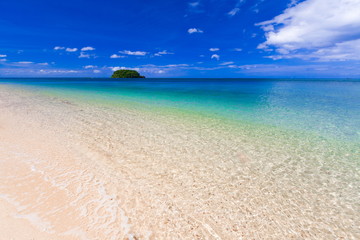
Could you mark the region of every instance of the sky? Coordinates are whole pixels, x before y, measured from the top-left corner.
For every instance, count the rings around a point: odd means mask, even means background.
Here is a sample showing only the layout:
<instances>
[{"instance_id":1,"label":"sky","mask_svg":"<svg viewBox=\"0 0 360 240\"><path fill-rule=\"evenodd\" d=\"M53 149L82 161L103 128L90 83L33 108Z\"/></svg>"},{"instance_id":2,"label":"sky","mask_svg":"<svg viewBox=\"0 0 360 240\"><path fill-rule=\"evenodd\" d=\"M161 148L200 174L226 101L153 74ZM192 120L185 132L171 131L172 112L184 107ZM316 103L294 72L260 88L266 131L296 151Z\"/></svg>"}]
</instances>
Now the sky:
<instances>
[{"instance_id":1,"label":"sky","mask_svg":"<svg viewBox=\"0 0 360 240\"><path fill-rule=\"evenodd\" d=\"M250 77L289 78L360 78L360 0L180 0L133 0L129 1L119 0L61 0L0 0L0 77L110 77L113 71L120 69L133 69L148 77L170 77L189 78L193 77L236 78Z\"/></svg>"}]
</instances>

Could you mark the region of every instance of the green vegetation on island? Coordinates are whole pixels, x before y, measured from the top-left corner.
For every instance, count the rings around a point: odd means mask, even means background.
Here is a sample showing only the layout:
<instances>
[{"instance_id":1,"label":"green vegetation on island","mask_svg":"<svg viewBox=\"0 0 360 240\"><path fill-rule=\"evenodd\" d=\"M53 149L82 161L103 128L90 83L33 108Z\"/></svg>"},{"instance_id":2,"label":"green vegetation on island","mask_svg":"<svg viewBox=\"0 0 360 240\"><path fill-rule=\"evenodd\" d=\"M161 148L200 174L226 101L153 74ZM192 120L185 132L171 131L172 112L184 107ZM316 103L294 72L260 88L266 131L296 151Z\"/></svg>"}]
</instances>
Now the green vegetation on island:
<instances>
[{"instance_id":1,"label":"green vegetation on island","mask_svg":"<svg viewBox=\"0 0 360 240\"><path fill-rule=\"evenodd\" d=\"M145 77L140 75L137 71L133 70L119 70L115 71L112 75L111 78L145 78Z\"/></svg>"}]
</instances>

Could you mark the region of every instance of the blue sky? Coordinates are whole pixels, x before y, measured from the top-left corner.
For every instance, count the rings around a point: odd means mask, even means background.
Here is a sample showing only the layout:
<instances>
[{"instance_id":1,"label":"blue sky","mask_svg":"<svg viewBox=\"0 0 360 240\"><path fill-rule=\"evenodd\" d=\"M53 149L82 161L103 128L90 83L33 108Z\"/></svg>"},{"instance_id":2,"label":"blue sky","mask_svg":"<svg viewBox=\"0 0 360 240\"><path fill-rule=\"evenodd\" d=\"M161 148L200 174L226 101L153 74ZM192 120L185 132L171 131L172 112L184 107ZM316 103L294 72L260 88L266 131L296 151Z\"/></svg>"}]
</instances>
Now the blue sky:
<instances>
[{"instance_id":1,"label":"blue sky","mask_svg":"<svg viewBox=\"0 0 360 240\"><path fill-rule=\"evenodd\" d=\"M196 1L134 0L130 1L66 0L59 1L39 0L1 0L0 5L0 77L109 77L114 70L125 68L137 70L147 77L332 77L343 77L360 78L360 0L200 0Z\"/></svg>"}]
</instances>

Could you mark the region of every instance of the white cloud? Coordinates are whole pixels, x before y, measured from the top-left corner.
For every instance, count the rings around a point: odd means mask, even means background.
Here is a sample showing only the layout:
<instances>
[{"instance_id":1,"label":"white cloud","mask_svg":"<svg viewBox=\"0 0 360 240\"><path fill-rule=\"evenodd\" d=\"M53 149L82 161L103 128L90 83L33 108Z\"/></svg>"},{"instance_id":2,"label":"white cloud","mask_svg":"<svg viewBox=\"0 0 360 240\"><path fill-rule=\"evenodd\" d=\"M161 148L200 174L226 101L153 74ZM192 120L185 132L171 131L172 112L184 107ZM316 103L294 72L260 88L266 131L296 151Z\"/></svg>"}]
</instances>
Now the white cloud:
<instances>
[{"instance_id":1,"label":"white cloud","mask_svg":"<svg viewBox=\"0 0 360 240\"><path fill-rule=\"evenodd\" d=\"M66 48L66 50L64 51L71 52L75 52L79 49L75 48Z\"/></svg>"},{"instance_id":2,"label":"white cloud","mask_svg":"<svg viewBox=\"0 0 360 240\"><path fill-rule=\"evenodd\" d=\"M224 62L218 65L222 65L222 66L234 64L234 62L230 61L228 62Z\"/></svg>"},{"instance_id":3,"label":"white cloud","mask_svg":"<svg viewBox=\"0 0 360 240\"><path fill-rule=\"evenodd\" d=\"M53 50L64 50L65 48L66 47L57 46L53 48L55 49Z\"/></svg>"},{"instance_id":4,"label":"white cloud","mask_svg":"<svg viewBox=\"0 0 360 240\"><path fill-rule=\"evenodd\" d=\"M79 56L79 58L89 58L92 56L89 54L87 54L83 52L81 52Z\"/></svg>"},{"instance_id":5,"label":"white cloud","mask_svg":"<svg viewBox=\"0 0 360 240\"><path fill-rule=\"evenodd\" d=\"M111 70L114 71L126 69L129 69L125 67L120 67L116 66L118 67L110 67Z\"/></svg>"},{"instance_id":6,"label":"white cloud","mask_svg":"<svg viewBox=\"0 0 360 240\"><path fill-rule=\"evenodd\" d=\"M114 54L109 57L114 59L117 58L125 58L126 56L119 55L115 54Z\"/></svg>"},{"instance_id":7,"label":"white cloud","mask_svg":"<svg viewBox=\"0 0 360 240\"><path fill-rule=\"evenodd\" d=\"M83 67L85 69L90 69L97 68L97 66L92 65L88 65Z\"/></svg>"},{"instance_id":8,"label":"white cloud","mask_svg":"<svg viewBox=\"0 0 360 240\"><path fill-rule=\"evenodd\" d=\"M240 10L240 8L235 8L233 9L227 13L229 16L233 16L237 14Z\"/></svg>"},{"instance_id":9,"label":"white cloud","mask_svg":"<svg viewBox=\"0 0 360 240\"><path fill-rule=\"evenodd\" d=\"M99 70L93 70L94 73L101 73L101 71Z\"/></svg>"},{"instance_id":10,"label":"white cloud","mask_svg":"<svg viewBox=\"0 0 360 240\"><path fill-rule=\"evenodd\" d=\"M80 50L83 51L91 51L95 50L95 48L88 46L89 47L84 47Z\"/></svg>"},{"instance_id":11,"label":"white cloud","mask_svg":"<svg viewBox=\"0 0 360 240\"><path fill-rule=\"evenodd\" d=\"M211 59L214 59L219 60L220 58L221 57L217 54L213 54L211 57Z\"/></svg>"},{"instance_id":12,"label":"white cloud","mask_svg":"<svg viewBox=\"0 0 360 240\"><path fill-rule=\"evenodd\" d=\"M49 66L50 64L46 62L39 63L30 61L19 61L17 62L7 62L6 65L10 67L22 67L26 68L30 67L34 69L38 69L40 67ZM4 63L6 60L7 59L3 59ZM1 58L0 60L1 62Z\"/></svg>"},{"instance_id":13,"label":"white cloud","mask_svg":"<svg viewBox=\"0 0 360 240\"><path fill-rule=\"evenodd\" d=\"M360 60L360 39L356 39L358 40L347 41L340 43L336 43L335 46L330 47L326 48L321 48L315 51L302 53L291 53L283 51L277 51L282 54L280 54L267 56L267 58L270 58L274 60L285 59L295 58L299 58L304 60L323 61L339 61L356 60Z\"/></svg>"},{"instance_id":14,"label":"white cloud","mask_svg":"<svg viewBox=\"0 0 360 240\"><path fill-rule=\"evenodd\" d=\"M6 56L8 55L1 54L0 53L0 58L8 57Z\"/></svg>"},{"instance_id":15,"label":"white cloud","mask_svg":"<svg viewBox=\"0 0 360 240\"><path fill-rule=\"evenodd\" d=\"M23 64L32 64L35 62L27 61L21 61L16 63Z\"/></svg>"},{"instance_id":16,"label":"white cloud","mask_svg":"<svg viewBox=\"0 0 360 240\"><path fill-rule=\"evenodd\" d=\"M189 29L188 30L189 35L190 34L197 33L202 33L204 32L200 29L196 28L191 28Z\"/></svg>"},{"instance_id":17,"label":"white cloud","mask_svg":"<svg viewBox=\"0 0 360 240\"><path fill-rule=\"evenodd\" d=\"M194 8L198 6L199 6L200 2L198 1L196 2L192 2L188 3L190 7L194 7Z\"/></svg>"},{"instance_id":18,"label":"white cloud","mask_svg":"<svg viewBox=\"0 0 360 240\"><path fill-rule=\"evenodd\" d=\"M119 53L120 53L128 55L140 56L144 56L149 53L145 52L146 51L133 51L125 50L123 51L119 51Z\"/></svg>"},{"instance_id":19,"label":"white cloud","mask_svg":"<svg viewBox=\"0 0 360 240\"><path fill-rule=\"evenodd\" d=\"M326 61L331 61L338 60L342 61L349 60L360 60L360 39L356 39L358 40L347 41L339 43L336 43L335 46L327 48L320 49L316 51L313 55L313 56L318 58L319 60Z\"/></svg>"},{"instance_id":20,"label":"white cloud","mask_svg":"<svg viewBox=\"0 0 360 240\"><path fill-rule=\"evenodd\" d=\"M167 50L162 50L164 51L160 51L154 54L154 56L159 56L173 54L175 53L167 52Z\"/></svg>"},{"instance_id":21,"label":"white cloud","mask_svg":"<svg viewBox=\"0 0 360 240\"><path fill-rule=\"evenodd\" d=\"M289 4L288 3L288 7L291 7L297 4L300 0L291 0Z\"/></svg>"},{"instance_id":22,"label":"white cloud","mask_svg":"<svg viewBox=\"0 0 360 240\"><path fill-rule=\"evenodd\" d=\"M234 48L233 50L239 52L243 50L240 48Z\"/></svg>"},{"instance_id":23,"label":"white cloud","mask_svg":"<svg viewBox=\"0 0 360 240\"><path fill-rule=\"evenodd\" d=\"M246 1L247 0L238 0L236 4L232 10L230 10L227 14L231 17L236 15L240 11L242 6ZM261 1L263 0L259 0Z\"/></svg>"},{"instance_id":24,"label":"white cloud","mask_svg":"<svg viewBox=\"0 0 360 240\"><path fill-rule=\"evenodd\" d=\"M1 60L0 58L0 62L3 62L8 61L6 59L2 58Z\"/></svg>"},{"instance_id":25,"label":"white cloud","mask_svg":"<svg viewBox=\"0 0 360 240\"><path fill-rule=\"evenodd\" d=\"M39 73L47 74L58 73L64 74L73 73L79 73L79 71L75 70L60 70L54 69L56 70L46 70L43 69L39 70Z\"/></svg>"},{"instance_id":26,"label":"white cloud","mask_svg":"<svg viewBox=\"0 0 360 240\"><path fill-rule=\"evenodd\" d=\"M202 7L201 9L201 4L200 0L199 1L195 1L191 2L188 3L188 10L187 8L188 13L193 14L197 14L204 13L205 11ZM184 15L187 16L189 15Z\"/></svg>"},{"instance_id":27,"label":"white cloud","mask_svg":"<svg viewBox=\"0 0 360 240\"><path fill-rule=\"evenodd\" d=\"M286 58L299 57L303 58L309 55L320 60L337 60L354 59L354 54L351 54L346 47L358 51L357 45L360 38L360 0L307 0L296 4L296 1L292 1L290 7L270 21L266 21L259 24L265 32L266 41L258 46L259 49L268 50L274 48L279 55L278 58ZM276 58L276 56L271 57Z\"/></svg>"},{"instance_id":28,"label":"white cloud","mask_svg":"<svg viewBox=\"0 0 360 240\"><path fill-rule=\"evenodd\" d=\"M213 52L221 50L218 48L210 48L209 51Z\"/></svg>"},{"instance_id":29,"label":"white cloud","mask_svg":"<svg viewBox=\"0 0 360 240\"><path fill-rule=\"evenodd\" d=\"M169 64L164 66L162 66L167 68L180 67L187 67L190 65L186 64Z\"/></svg>"}]
</instances>

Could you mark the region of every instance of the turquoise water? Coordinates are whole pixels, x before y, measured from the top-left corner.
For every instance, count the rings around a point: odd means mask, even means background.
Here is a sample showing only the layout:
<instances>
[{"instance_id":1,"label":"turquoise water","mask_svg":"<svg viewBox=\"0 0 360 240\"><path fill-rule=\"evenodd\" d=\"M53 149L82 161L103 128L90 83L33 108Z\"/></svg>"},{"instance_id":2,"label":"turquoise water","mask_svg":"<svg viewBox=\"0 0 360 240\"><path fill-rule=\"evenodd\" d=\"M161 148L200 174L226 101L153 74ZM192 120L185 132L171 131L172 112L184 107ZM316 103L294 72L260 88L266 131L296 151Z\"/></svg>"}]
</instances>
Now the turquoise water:
<instances>
[{"instance_id":1,"label":"turquoise water","mask_svg":"<svg viewBox=\"0 0 360 240\"><path fill-rule=\"evenodd\" d=\"M0 83L17 84L39 87L51 90L66 92L80 96L91 96L94 100L102 99L120 102L124 100L155 106L164 106L177 109L184 109L206 114L216 115L237 121L244 121L305 132L309 131L318 135L348 141L360 141L360 81L354 80L317 80L255 79L163 79L128 80L115 81L108 79L1 79Z\"/></svg>"}]
</instances>

